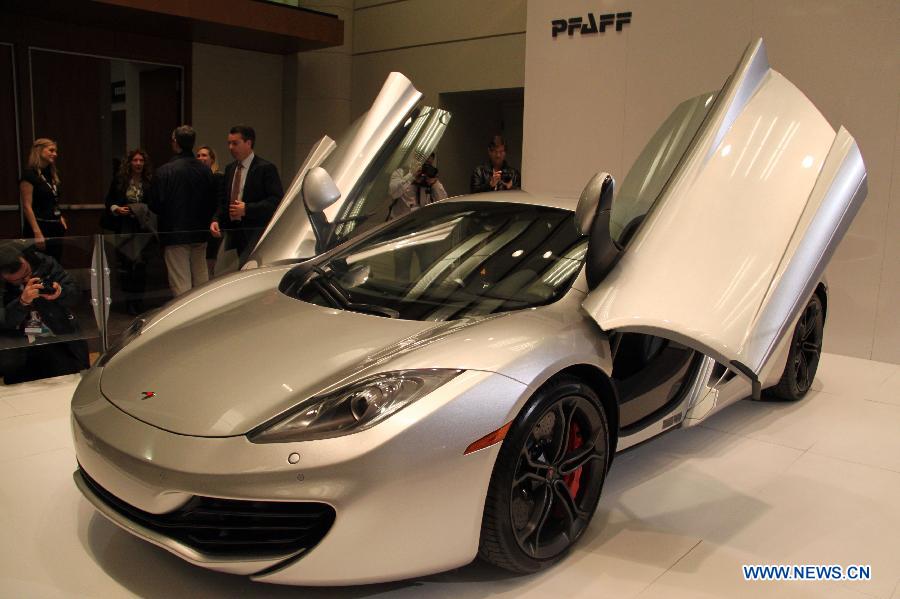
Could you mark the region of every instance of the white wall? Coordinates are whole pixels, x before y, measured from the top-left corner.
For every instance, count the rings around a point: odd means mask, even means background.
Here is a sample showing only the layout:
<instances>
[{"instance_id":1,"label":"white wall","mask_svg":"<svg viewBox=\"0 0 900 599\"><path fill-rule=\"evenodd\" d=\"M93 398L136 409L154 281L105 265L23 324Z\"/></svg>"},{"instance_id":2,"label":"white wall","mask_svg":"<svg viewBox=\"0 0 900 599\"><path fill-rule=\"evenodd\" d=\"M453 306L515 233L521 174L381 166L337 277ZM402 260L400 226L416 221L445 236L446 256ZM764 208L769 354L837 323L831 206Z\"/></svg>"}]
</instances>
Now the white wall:
<instances>
[{"instance_id":1,"label":"white wall","mask_svg":"<svg viewBox=\"0 0 900 599\"><path fill-rule=\"evenodd\" d=\"M439 93L521 87L524 83L525 29L525 0L503 0L487 3L476 0L409 0L385 3L377 0L355 0L353 43L352 116L356 116L367 109L391 71L399 71L409 77L423 94L426 105L438 106Z\"/></svg>"},{"instance_id":2,"label":"white wall","mask_svg":"<svg viewBox=\"0 0 900 599\"><path fill-rule=\"evenodd\" d=\"M285 168L293 175L307 155L313 144L324 135L336 139L350 123L351 58L353 23L353 0L303 0L298 4L303 7L336 15L344 24L344 43L340 46L298 53L284 58L284 154ZM285 176L285 185L289 184L290 177Z\"/></svg>"},{"instance_id":3,"label":"white wall","mask_svg":"<svg viewBox=\"0 0 900 599\"><path fill-rule=\"evenodd\" d=\"M226 140L229 128L236 124L245 124L254 127L257 136L255 152L276 165L284 180L282 153L282 133L283 129L282 96L283 56L279 55L241 50L219 46L195 43L193 47L192 76L193 126L197 132L197 145L210 145L216 152L221 167L232 161L227 149Z\"/></svg>"},{"instance_id":4,"label":"white wall","mask_svg":"<svg viewBox=\"0 0 900 599\"><path fill-rule=\"evenodd\" d=\"M719 88L749 42L759 36L765 37L772 66L790 79L814 101L834 127L844 124L857 139L869 171L869 196L827 271L831 285L826 344L827 351L900 363L900 175L900 96L900 3L890 0L799 0L776 2L769 0L687 0L673 3L650 0L530 0L528 4L523 175L526 189L576 197L592 173L606 169L621 178L653 131L678 101L705 91ZM621 31L589 36L551 37L551 19L632 10L634 19Z\"/></svg>"}]
</instances>

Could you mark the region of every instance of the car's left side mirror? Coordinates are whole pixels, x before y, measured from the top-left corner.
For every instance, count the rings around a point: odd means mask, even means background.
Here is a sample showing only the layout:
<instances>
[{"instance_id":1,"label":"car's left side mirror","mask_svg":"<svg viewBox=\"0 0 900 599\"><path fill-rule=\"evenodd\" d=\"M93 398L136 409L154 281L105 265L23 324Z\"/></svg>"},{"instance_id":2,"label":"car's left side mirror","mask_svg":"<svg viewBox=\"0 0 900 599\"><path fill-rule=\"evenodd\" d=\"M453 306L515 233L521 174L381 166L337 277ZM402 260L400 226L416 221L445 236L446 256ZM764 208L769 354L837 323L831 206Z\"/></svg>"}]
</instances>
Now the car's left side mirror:
<instances>
[{"instance_id":1,"label":"car's left side mirror","mask_svg":"<svg viewBox=\"0 0 900 599\"><path fill-rule=\"evenodd\" d=\"M332 227L324 214L325 210L336 203L341 198L341 193L334 181L326 170L318 166L310 169L304 177L301 188L302 196L316 240L316 254L321 253L326 247L332 231Z\"/></svg>"},{"instance_id":2,"label":"car's left side mirror","mask_svg":"<svg viewBox=\"0 0 900 599\"><path fill-rule=\"evenodd\" d=\"M599 172L593 176L583 190L576 208L575 225L581 234L589 236L588 248L585 260L585 272L590 290L594 289L615 264L620 254L620 249L611 236L609 225L615 185L614 179L609 173Z\"/></svg>"},{"instance_id":3,"label":"car's left side mirror","mask_svg":"<svg viewBox=\"0 0 900 599\"><path fill-rule=\"evenodd\" d=\"M578 230L582 235L589 235L598 212L605 210L610 212L615 181L609 173L603 172L597 172L589 181L580 195L575 214L575 223Z\"/></svg>"}]
</instances>

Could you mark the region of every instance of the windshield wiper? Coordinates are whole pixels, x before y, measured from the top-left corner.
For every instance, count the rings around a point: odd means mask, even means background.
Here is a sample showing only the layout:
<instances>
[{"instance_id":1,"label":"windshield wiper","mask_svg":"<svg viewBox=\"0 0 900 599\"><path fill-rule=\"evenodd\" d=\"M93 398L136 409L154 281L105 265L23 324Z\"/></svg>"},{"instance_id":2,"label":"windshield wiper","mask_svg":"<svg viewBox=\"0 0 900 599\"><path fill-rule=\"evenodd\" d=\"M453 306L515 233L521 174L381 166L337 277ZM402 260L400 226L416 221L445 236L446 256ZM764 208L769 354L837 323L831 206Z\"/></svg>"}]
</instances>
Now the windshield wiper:
<instances>
[{"instance_id":1,"label":"windshield wiper","mask_svg":"<svg viewBox=\"0 0 900 599\"><path fill-rule=\"evenodd\" d=\"M312 269L318 276L309 281L316 284L322 293L332 304L336 308L362 313L366 313L394 318L399 318L400 314L399 311L379 305L356 302L351 301L347 293L331 276L331 272L316 266Z\"/></svg>"}]
</instances>

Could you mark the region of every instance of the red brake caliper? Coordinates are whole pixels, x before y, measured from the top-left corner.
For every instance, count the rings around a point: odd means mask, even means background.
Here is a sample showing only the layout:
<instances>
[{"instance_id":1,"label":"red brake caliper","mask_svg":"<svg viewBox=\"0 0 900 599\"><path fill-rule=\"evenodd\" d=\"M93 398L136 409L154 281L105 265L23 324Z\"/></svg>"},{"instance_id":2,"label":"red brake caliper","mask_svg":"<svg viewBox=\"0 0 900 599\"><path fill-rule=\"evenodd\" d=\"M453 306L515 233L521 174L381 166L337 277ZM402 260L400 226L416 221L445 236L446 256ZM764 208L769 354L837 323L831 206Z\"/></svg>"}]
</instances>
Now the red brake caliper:
<instances>
[{"instance_id":1,"label":"red brake caliper","mask_svg":"<svg viewBox=\"0 0 900 599\"><path fill-rule=\"evenodd\" d=\"M564 482L568 488L573 498L577 497L580 486L580 481L583 467L581 465L573 472L563 477ZM583 445L583 441L578 423L573 419L571 424L568 445L566 449L567 454L579 448Z\"/></svg>"}]
</instances>

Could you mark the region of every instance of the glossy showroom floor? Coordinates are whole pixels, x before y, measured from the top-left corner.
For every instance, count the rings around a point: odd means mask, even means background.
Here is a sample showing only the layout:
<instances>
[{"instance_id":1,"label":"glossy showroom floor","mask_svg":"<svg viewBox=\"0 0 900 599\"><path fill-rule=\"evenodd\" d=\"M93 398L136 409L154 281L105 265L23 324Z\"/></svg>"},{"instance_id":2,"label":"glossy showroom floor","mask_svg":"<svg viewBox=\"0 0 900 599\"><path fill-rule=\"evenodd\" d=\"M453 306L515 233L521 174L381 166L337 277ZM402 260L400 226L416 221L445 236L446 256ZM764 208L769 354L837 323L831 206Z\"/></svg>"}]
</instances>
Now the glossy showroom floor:
<instances>
[{"instance_id":1,"label":"glossy showroom floor","mask_svg":"<svg viewBox=\"0 0 900 599\"><path fill-rule=\"evenodd\" d=\"M400 583L333 589L298 589L253 583L243 578L200 570L121 531L95 514L74 488L70 474L76 466L69 436L68 401L76 379L68 378L0 390L0 597L193 597L197 596L350 597L676 597L757 597L900 598L900 366L826 354L812 393L799 404L743 401L696 428L676 431L617 457L593 523L575 552L559 566L542 574L518 578L476 563L452 572ZM871 582L744 582L740 566L744 564L871 564Z\"/></svg>"}]
</instances>

